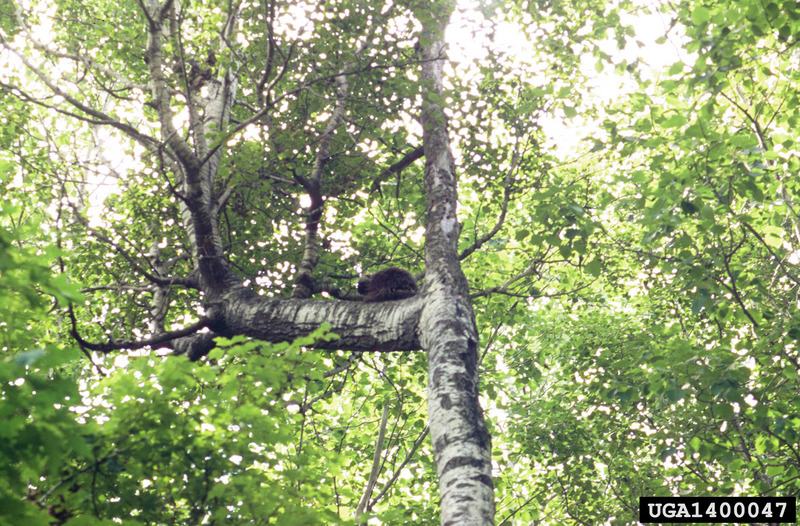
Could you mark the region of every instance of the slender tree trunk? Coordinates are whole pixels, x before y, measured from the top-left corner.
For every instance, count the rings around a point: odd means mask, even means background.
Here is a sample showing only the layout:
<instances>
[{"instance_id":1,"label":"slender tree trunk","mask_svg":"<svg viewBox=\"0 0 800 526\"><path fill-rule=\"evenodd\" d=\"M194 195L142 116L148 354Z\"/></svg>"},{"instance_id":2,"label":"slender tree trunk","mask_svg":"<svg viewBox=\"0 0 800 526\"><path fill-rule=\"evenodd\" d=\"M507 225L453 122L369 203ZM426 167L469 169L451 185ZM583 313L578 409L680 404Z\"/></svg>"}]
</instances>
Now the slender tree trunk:
<instances>
[{"instance_id":1,"label":"slender tree trunk","mask_svg":"<svg viewBox=\"0 0 800 526\"><path fill-rule=\"evenodd\" d=\"M426 262L425 303L420 319L420 341L428 356L428 406L431 436L440 489L441 525L493 525L495 512L491 474L491 441L478 399L478 336L474 313L468 297L468 285L460 266L457 252L460 229L457 219L457 182L454 162L449 142L447 120L442 108L444 52L443 32L449 17L450 7L445 8L448 14L436 13L438 5L433 9L438 18L430 21L423 50L422 82L426 89L422 112L423 140L426 161L425 182L428 201L426 220L425 258Z\"/></svg>"}]
</instances>

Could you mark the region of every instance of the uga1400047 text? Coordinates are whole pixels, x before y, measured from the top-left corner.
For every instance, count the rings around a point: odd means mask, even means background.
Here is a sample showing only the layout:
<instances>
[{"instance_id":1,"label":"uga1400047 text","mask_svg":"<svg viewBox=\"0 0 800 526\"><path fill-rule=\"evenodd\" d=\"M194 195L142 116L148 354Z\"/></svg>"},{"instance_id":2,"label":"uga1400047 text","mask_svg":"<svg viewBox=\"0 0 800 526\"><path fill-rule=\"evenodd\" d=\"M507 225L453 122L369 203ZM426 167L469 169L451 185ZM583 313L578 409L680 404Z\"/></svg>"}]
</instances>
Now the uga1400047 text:
<instances>
[{"instance_id":1,"label":"uga1400047 text","mask_svg":"<svg viewBox=\"0 0 800 526\"><path fill-rule=\"evenodd\" d=\"M767 521L773 523L792 523L796 521L796 502L794 497L640 497L640 522L645 523L667 522L688 524L695 523L747 523L755 521Z\"/></svg>"}]
</instances>

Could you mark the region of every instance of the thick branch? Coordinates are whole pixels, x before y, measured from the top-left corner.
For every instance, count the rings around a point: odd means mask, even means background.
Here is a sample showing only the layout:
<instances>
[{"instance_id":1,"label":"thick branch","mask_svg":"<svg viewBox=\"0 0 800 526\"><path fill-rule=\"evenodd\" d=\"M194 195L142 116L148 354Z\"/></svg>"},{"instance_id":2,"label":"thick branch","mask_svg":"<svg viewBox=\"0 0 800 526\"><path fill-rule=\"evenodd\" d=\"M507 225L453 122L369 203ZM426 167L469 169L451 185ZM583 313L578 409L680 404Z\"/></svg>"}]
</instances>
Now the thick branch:
<instances>
[{"instance_id":1,"label":"thick branch","mask_svg":"<svg viewBox=\"0 0 800 526\"><path fill-rule=\"evenodd\" d=\"M402 300L366 304L358 302L326 300L292 299L268 300L244 289L232 293L209 310L208 316L216 321L209 328L223 336L242 335L261 340L272 342L290 341L315 331L324 323L331 326L330 332L337 334L340 338L327 342L319 342L317 346L324 349L371 352L376 351L399 351L420 350L420 345L416 331L423 302L420 296Z\"/></svg>"}]
</instances>

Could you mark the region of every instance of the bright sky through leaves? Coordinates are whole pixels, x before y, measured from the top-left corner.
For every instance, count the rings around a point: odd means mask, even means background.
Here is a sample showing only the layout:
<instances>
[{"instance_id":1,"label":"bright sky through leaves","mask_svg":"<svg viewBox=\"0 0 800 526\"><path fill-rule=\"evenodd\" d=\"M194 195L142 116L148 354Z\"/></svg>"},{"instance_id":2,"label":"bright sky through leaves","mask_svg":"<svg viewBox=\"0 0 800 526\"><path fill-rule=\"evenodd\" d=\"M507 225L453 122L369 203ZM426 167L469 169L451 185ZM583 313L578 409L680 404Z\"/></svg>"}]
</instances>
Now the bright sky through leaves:
<instances>
[{"instance_id":1,"label":"bright sky through leaves","mask_svg":"<svg viewBox=\"0 0 800 526\"><path fill-rule=\"evenodd\" d=\"M0 522L45 525L68 518L93 524L253 524L267 517L279 524L352 524L360 506L373 524L436 524L441 519L441 482L430 433L428 356L417 349L379 353L374 342L390 333L338 313L351 309L398 330L411 327L404 304L363 307L354 288L361 274L391 265L423 277L422 290L449 282L430 278L426 250L426 218L444 209L429 201L425 164L448 157L420 158L422 101L438 105L425 85L416 44L435 3L355 1L248 3L226 43L219 34L232 3L188 2L160 37L166 91L154 90L145 19L138 3L62 0L16 3L39 41L72 56L38 50L9 18L13 4L0 0L0 191L0 417ZM461 3L450 24L446 90L450 145L457 159L459 237L451 259L467 280L462 313L475 312L480 402L491 436L495 524L635 524L640 495L792 495L800 493L800 316L798 312L800 235L800 44L800 4L790 1L506 1ZM191 327L207 313L213 287L198 286L197 270L210 253L255 293L231 310L252 315L237 336L211 344L198 363L138 343L154 334ZM326 335L273 344L258 342L297 320L289 314L263 328L250 308L277 309L297 302L363 351L315 349ZM184 208L181 159L190 161L218 136L217 122L230 131L207 187L191 187L221 207L209 217ZM291 299L302 262L312 261L317 247L310 299ZM318 244L307 243L308 211L321 201ZM214 83L236 79L235 95L209 99ZM230 122L188 99L198 102L230 102ZM455 300L453 296L420 304L434 309ZM65 90L74 102L52 92L42 78ZM211 252L195 259L196 242ZM34 67L26 70L10 44ZM307 184L316 166L319 185Z\"/></svg>"}]
</instances>

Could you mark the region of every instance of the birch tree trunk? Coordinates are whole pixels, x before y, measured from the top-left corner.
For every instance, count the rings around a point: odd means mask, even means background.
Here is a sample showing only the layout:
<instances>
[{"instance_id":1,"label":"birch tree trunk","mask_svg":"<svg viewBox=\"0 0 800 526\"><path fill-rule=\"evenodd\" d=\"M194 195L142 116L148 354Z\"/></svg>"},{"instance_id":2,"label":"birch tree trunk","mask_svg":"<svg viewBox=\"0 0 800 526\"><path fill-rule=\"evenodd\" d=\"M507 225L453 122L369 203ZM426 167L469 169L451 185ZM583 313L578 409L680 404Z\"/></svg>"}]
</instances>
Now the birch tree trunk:
<instances>
[{"instance_id":1,"label":"birch tree trunk","mask_svg":"<svg viewBox=\"0 0 800 526\"><path fill-rule=\"evenodd\" d=\"M445 51L443 35L449 16L449 7L446 15L439 15L426 29L427 44L423 48L422 82L425 89L422 113L423 143L425 154L425 185L427 196L425 259L426 267L425 300L420 319L419 331L421 344L428 356L428 408L435 463L439 480L442 525L494 525L494 504L491 471L491 441L478 399L478 337L475 317L468 296L468 285L460 266L457 249L460 226L457 219L457 177L449 141L447 121L442 104L444 99L443 74Z\"/></svg>"}]
</instances>

